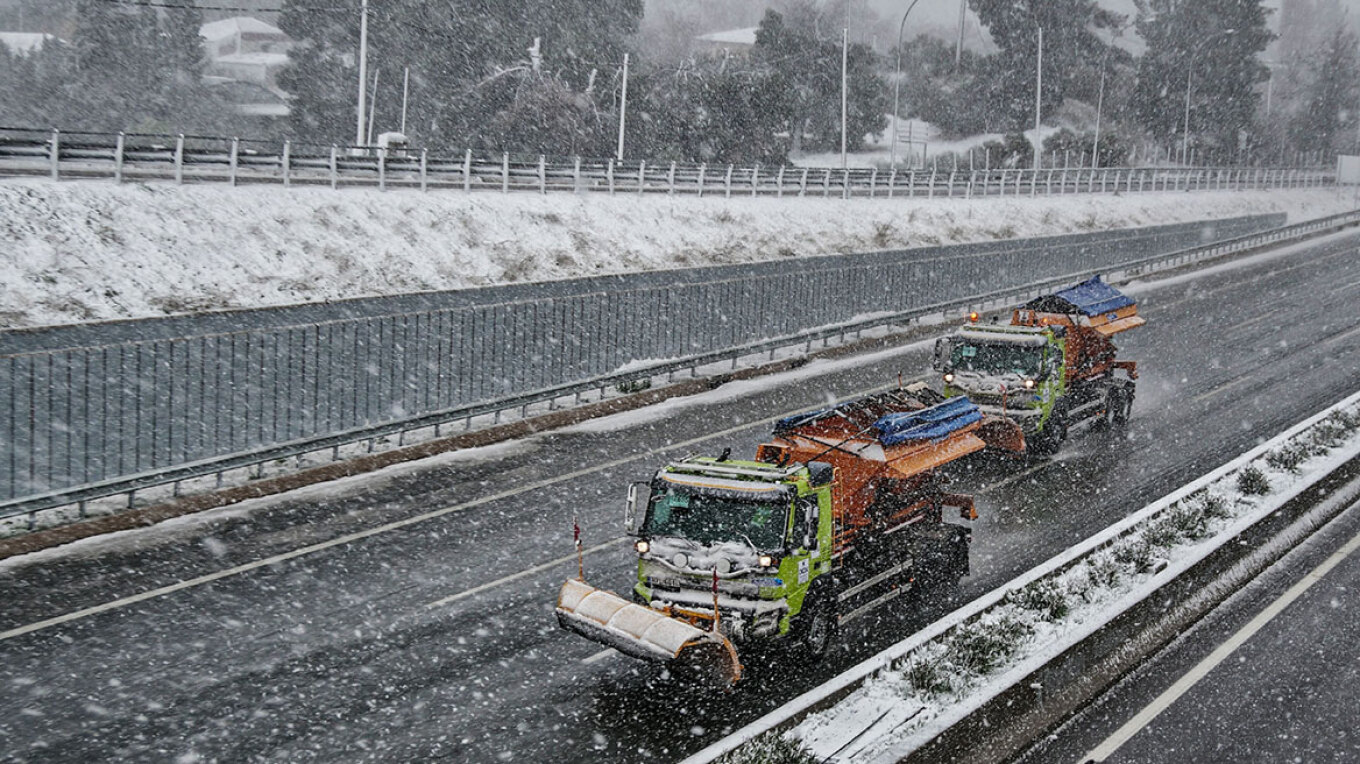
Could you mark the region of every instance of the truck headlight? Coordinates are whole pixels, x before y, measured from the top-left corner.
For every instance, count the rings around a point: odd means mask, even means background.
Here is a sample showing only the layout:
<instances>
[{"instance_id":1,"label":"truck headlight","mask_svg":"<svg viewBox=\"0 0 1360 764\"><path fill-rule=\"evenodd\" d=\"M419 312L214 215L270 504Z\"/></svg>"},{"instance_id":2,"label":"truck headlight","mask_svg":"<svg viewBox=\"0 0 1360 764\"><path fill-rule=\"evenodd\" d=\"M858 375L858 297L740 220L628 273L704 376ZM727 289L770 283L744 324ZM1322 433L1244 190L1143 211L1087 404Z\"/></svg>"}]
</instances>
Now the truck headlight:
<instances>
[{"instance_id":1,"label":"truck headlight","mask_svg":"<svg viewBox=\"0 0 1360 764\"><path fill-rule=\"evenodd\" d=\"M952 384L956 376L951 372L944 374L943 379L946 384Z\"/></svg>"},{"instance_id":2,"label":"truck headlight","mask_svg":"<svg viewBox=\"0 0 1360 764\"><path fill-rule=\"evenodd\" d=\"M1036 385L1035 380L1031 378L1024 379L1024 385L1025 389L1030 390L1034 389Z\"/></svg>"},{"instance_id":3,"label":"truck headlight","mask_svg":"<svg viewBox=\"0 0 1360 764\"><path fill-rule=\"evenodd\" d=\"M774 558L768 554L763 554L758 557L758 566L765 568L773 567L774 563Z\"/></svg>"},{"instance_id":4,"label":"truck headlight","mask_svg":"<svg viewBox=\"0 0 1360 764\"><path fill-rule=\"evenodd\" d=\"M650 549L650 545L648 541L644 539L640 539L635 542L635 548L639 555L646 554Z\"/></svg>"}]
</instances>

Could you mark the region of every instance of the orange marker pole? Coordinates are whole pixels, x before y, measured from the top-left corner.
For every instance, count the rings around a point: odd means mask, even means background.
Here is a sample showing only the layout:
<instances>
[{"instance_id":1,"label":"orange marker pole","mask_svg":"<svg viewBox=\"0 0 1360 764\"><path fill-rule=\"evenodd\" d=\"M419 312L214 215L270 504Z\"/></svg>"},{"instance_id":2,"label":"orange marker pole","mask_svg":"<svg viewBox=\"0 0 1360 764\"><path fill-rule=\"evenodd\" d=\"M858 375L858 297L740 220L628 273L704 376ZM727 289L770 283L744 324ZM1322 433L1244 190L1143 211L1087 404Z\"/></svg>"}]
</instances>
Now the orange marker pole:
<instances>
[{"instance_id":1,"label":"orange marker pole","mask_svg":"<svg viewBox=\"0 0 1360 764\"><path fill-rule=\"evenodd\" d=\"M574 543L578 557L578 580L584 582L583 555L582 549L581 534L579 524L575 515L573 515L574 537Z\"/></svg>"},{"instance_id":2,"label":"orange marker pole","mask_svg":"<svg viewBox=\"0 0 1360 764\"><path fill-rule=\"evenodd\" d=\"M719 579L715 564L713 571L712 586L714 614L712 632L718 634L720 617L718 605L719 597L719 593L718 585Z\"/></svg>"}]
</instances>

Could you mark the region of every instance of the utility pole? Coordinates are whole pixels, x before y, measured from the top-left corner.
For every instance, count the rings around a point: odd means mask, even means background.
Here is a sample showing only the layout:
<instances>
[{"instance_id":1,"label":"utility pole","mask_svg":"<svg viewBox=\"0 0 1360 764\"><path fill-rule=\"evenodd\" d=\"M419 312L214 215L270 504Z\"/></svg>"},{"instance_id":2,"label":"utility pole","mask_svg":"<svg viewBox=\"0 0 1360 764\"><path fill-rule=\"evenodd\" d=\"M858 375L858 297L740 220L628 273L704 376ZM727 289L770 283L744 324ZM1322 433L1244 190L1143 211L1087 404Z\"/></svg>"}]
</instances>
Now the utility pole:
<instances>
[{"instance_id":1,"label":"utility pole","mask_svg":"<svg viewBox=\"0 0 1360 764\"><path fill-rule=\"evenodd\" d=\"M1041 103L1043 60L1043 27L1038 25L1038 48L1036 68L1035 122L1033 169L1037 172L1040 168L1040 151Z\"/></svg>"},{"instance_id":2,"label":"utility pole","mask_svg":"<svg viewBox=\"0 0 1360 764\"><path fill-rule=\"evenodd\" d=\"M619 128L616 159L621 162L624 157L624 147L627 101L629 69L629 54L625 52L623 62Z\"/></svg>"},{"instance_id":3,"label":"utility pole","mask_svg":"<svg viewBox=\"0 0 1360 764\"><path fill-rule=\"evenodd\" d=\"M409 66L404 69L401 121L400 133L404 136L406 135L407 123L407 110L409 94Z\"/></svg>"},{"instance_id":4,"label":"utility pole","mask_svg":"<svg viewBox=\"0 0 1360 764\"><path fill-rule=\"evenodd\" d=\"M847 152L848 118L848 27L843 29L842 64L841 82L842 86L841 111L841 156L843 169L848 166Z\"/></svg>"},{"instance_id":5,"label":"utility pole","mask_svg":"<svg viewBox=\"0 0 1360 764\"><path fill-rule=\"evenodd\" d=\"M960 0L954 67L956 74L961 66L961 56L965 32L966 16L968 8L967 0Z\"/></svg>"},{"instance_id":6,"label":"utility pole","mask_svg":"<svg viewBox=\"0 0 1360 764\"><path fill-rule=\"evenodd\" d=\"M899 25L899 32L897 45L896 66L894 82L893 116L892 133L892 145L890 151L890 165L894 170L896 167L896 155L898 143L898 124L900 120L900 89L902 73L901 67L904 29L907 18L919 0L913 0L905 12Z\"/></svg>"},{"instance_id":7,"label":"utility pole","mask_svg":"<svg viewBox=\"0 0 1360 764\"><path fill-rule=\"evenodd\" d=\"M380 69L375 68L372 89L373 90L369 106L367 128L367 137L364 145L371 146L375 137L373 136L376 110L376 96L377 98Z\"/></svg>"},{"instance_id":8,"label":"utility pole","mask_svg":"<svg viewBox=\"0 0 1360 764\"><path fill-rule=\"evenodd\" d=\"M359 84L357 109L356 146L364 145L366 121L365 114L367 95L367 44L368 22L368 0L362 0L361 13L359 63Z\"/></svg>"}]
</instances>

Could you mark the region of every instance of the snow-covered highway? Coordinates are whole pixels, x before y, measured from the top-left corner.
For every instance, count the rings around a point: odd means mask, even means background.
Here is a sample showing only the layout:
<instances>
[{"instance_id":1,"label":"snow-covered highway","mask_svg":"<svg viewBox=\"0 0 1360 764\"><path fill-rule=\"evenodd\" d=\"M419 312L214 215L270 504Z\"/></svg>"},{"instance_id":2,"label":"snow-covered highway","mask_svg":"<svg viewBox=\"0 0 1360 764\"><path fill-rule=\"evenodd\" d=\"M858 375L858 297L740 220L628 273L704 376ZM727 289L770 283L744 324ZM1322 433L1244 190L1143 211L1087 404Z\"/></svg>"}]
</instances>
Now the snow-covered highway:
<instances>
[{"instance_id":1,"label":"snow-covered highway","mask_svg":"<svg viewBox=\"0 0 1360 764\"><path fill-rule=\"evenodd\" d=\"M96 759L244 760L674 760L927 623L931 611L890 613L845 635L848 647L823 666L755 670L733 693L715 695L679 687L662 676L557 629L551 610L557 584L575 570L571 557L571 516L579 514L588 548L586 575L595 584L621 588L629 582L635 556L620 542L622 491L663 459L692 450L749 452L777 416L926 372L929 350L923 345L847 363L817 363L804 370L674 405L309 492L0 563L0 632L202 577L202 583L0 640L0 730L15 758L32 761ZM1057 457L1018 478L995 462L957 476L959 490L981 490L967 598L986 591L1272 434L1355 391L1360 365L1360 318L1353 305L1360 274L1360 233L1343 233L1293 248L1289 254L1133 286L1149 325L1121 344L1143 374L1128 438L1079 433Z\"/></svg>"}]
</instances>

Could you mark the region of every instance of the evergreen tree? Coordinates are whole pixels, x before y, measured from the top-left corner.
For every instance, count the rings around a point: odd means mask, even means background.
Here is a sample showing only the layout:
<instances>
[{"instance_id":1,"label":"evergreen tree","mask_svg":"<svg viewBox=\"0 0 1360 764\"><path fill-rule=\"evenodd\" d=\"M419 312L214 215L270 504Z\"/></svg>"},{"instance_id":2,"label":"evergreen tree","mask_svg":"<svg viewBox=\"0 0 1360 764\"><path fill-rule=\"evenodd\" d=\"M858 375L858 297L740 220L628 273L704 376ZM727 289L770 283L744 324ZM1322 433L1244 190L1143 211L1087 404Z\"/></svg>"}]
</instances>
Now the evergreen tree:
<instances>
[{"instance_id":1,"label":"evergreen tree","mask_svg":"<svg viewBox=\"0 0 1360 764\"><path fill-rule=\"evenodd\" d=\"M457 149L468 145L532 151L534 146L502 146L498 141L534 134L506 131L509 121L496 118L501 111L526 108L530 102L560 103L564 85L577 103L592 82L605 80L619 65L642 14L642 0L452 0L436 4L414 0L370 0L368 68L376 132L395 129L400 123L403 72L410 68L408 132L417 144ZM289 69L281 76L280 85L292 95L294 136L349 143L353 140L356 113L359 13L316 9L312 3L286 0L279 26L300 44L293 50ZM589 94L600 99L608 94L597 86ZM538 38L536 71L530 52ZM592 113L605 104L596 102L587 110ZM371 86L375 75L380 79L375 93ZM549 78L545 81L530 81L529 75Z\"/></svg>"},{"instance_id":2,"label":"evergreen tree","mask_svg":"<svg viewBox=\"0 0 1360 764\"><path fill-rule=\"evenodd\" d=\"M1239 135L1251 131L1259 98L1257 88L1270 74L1257 57L1272 40L1261 0L1138 0L1140 15L1137 29L1149 47L1140 62L1132 107L1143 126L1169 146L1185 137L1184 115L1187 86L1190 94L1189 144L1206 161L1230 162L1239 151Z\"/></svg>"},{"instance_id":3,"label":"evergreen tree","mask_svg":"<svg viewBox=\"0 0 1360 764\"><path fill-rule=\"evenodd\" d=\"M1039 31L1042 27L1043 47L1043 85L1041 97L1041 113L1046 114L1059 108L1083 76L1090 78L1090 62L1103 60L1107 47L1092 30L1117 28L1122 18L1099 7L1094 0L971 0L970 5L1000 49L994 67L994 86L988 107L1004 115L1011 129L1021 129L1033 124Z\"/></svg>"},{"instance_id":4,"label":"evergreen tree","mask_svg":"<svg viewBox=\"0 0 1360 764\"><path fill-rule=\"evenodd\" d=\"M818 30L833 26L817 17L801 20L796 27L777 12L769 10L759 25L753 57L781 79L789 90L789 99L779 104L781 118L791 139L790 151L827 151L839 148L841 136L841 94L842 42L838 34L834 39L818 37ZM847 80L847 149L856 151L863 147L865 135L882 135L887 125L885 114L889 107L887 84L879 74L877 57L867 46L856 44L848 47Z\"/></svg>"},{"instance_id":5,"label":"evergreen tree","mask_svg":"<svg viewBox=\"0 0 1360 764\"><path fill-rule=\"evenodd\" d=\"M639 78L636 105L629 108L636 118L630 118L630 134L650 160L746 164L782 164L787 158L788 142L779 135L786 121L780 116L788 111L788 89L782 79L768 68L740 60L707 58L685 62L677 69L648 72Z\"/></svg>"},{"instance_id":6,"label":"evergreen tree","mask_svg":"<svg viewBox=\"0 0 1360 764\"><path fill-rule=\"evenodd\" d=\"M1296 149L1305 152L1321 152L1329 154L1343 150L1355 150L1357 139L1357 111L1360 107L1360 62L1357 58L1357 37L1345 28L1336 28L1308 65L1311 81L1305 88L1301 108L1293 118L1291 134L1294 138Z\"/></svg>"}]
</instances>

